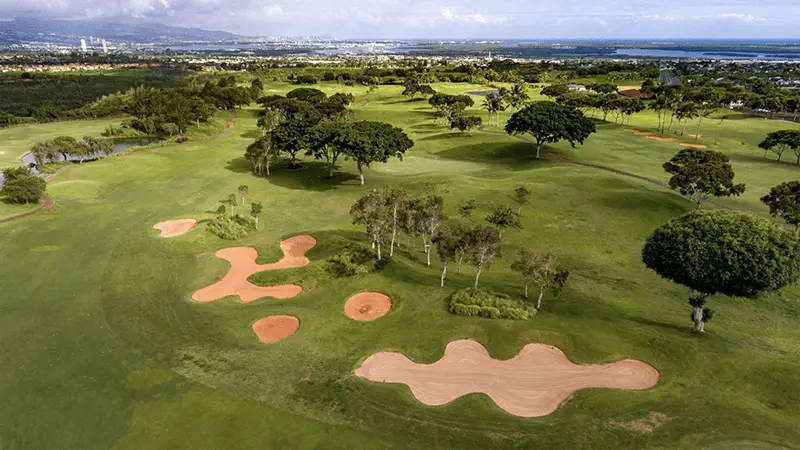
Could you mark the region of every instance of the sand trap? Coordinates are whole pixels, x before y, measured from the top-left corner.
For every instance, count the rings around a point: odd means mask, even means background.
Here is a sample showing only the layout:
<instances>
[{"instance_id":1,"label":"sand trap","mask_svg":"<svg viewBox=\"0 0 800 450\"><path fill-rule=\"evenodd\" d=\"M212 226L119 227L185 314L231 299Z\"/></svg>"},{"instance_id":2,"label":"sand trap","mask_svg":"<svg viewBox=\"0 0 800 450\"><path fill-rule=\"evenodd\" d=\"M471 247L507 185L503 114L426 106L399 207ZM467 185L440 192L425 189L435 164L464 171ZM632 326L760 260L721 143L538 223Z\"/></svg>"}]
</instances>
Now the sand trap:
<instances>
[{"instance_id":1,"label":"sand trap","mask_svg":"<svg viewBox=\"0 0 800 450\"><path fill-rule=\"evenodd\" d=\"M344 309L346 315L353 320L362 321L367 321L377 319L387 314L391 309L392 303L389 297L380 293L374 292L363 292L350 297L345 304Z\"/></svg>"},{"instance_id":2,"label":"sand trap","mask_svg":"<svg viewBox=\"0 0 800 450\"><path fill-rule=\"evenodd\" d=\"M246 279L251 275L262 271L284 269L306 266L310 261L304 254L308 250L316 245L316 241L313 237L305 235L290 238L281 242L280 246L285 256L277 262L269 264L257 264L258 251L251 247L238 247L219 250L215 256L226 260L232 265L227 274L219 282L195 292L192 297L195 301L204 302L209 302L228 296L239 296L242 302L248 303L263 297L272 297L282 299L294 297L302 293L302 287L292 284L263 287L252 284Z\"/></svg>"},{"instance_id":3,"label":"sand trap","mask_svg":"<svg viewBox=\"0 0 800 450\"><path fill-rule=\"evenodd\" d=\"M296 333L300 323L298 317L283 315L276 315L263 318L253 323L252 328L258 337L263 342L276 342L284 339Z\"/></svg>"},{"instance_id":4,"label":"sand trap","mask_svg":"<svg viewBox=\"0 0 800 450\"><path fill-rule=\"evenodd\" d=\"M630 132L635 135L640 136L650 136L654 133L650 132L643 132L638 130L632 129L626 129L626 131Z\"/></svg>"},{"instance_id":5,"label":"sand trap","mask_svg":"<svg viewBox=\"0 0 800 450\"><path fill-rule=\"evenodd\" d=\"M703 136L699 134L688 134L687 136L698 139L701 139Z\"/></svg>"},{"instance_id":6,"label":"sand trap","mask_svg":"<svg viewBox=\"0 0 800 450\"><path fill-rule=\"evenodd\" d=\"M427 365L414 363L402 354L382 352L372 355L354 372L358 376L372 381L407 384L415 398L426 405L443 405L470 393L483 393L491 397L499 407L511 414L523 417L536 417L550 414L575 391L588 388L608 388L638 390L654 387L660 376L653 367L643 362L634 360L624 360L602 365L578 365L569 361L562 351L549 345L539 344L527 344L516 357L506 361L494 360L480 343L470 340L458 340L448 344L442 359L435 363Z\"/></svg>"},{"instance_id":7,"label":"sand trap","mask_svg":"<svg viewBox=\"0 0 800 450\"><path fill-rule=\"evenodd\" d=\"M160 236L162 238L170 238L182 235L186 233L196 226L197 221L194 219L182 219L178 220L171 220L159 223L152 227L161 231Z\"/></svg>"},{"instance_id":8,"label":"sand trap","mask_svg":"<svg viewBox=\"0 0 800 450\"><path fill-rule=\"evenodd\" d=\"M701 144L684 143L681 143L680 145L681 147L685 147L701 149L705 149L709 148L705 145Z\"/></svg>"},{"instance_id":9,"label":"sand trap","mask_svg":"<svg viewBox=\"0 0 800 450\"><path fill-rule=\"evenodd\" d=\"M648 136L645 138L661 142L676 142L677 140L677 138L665 138L653 136Z\"/></svg>"}]
</instances>

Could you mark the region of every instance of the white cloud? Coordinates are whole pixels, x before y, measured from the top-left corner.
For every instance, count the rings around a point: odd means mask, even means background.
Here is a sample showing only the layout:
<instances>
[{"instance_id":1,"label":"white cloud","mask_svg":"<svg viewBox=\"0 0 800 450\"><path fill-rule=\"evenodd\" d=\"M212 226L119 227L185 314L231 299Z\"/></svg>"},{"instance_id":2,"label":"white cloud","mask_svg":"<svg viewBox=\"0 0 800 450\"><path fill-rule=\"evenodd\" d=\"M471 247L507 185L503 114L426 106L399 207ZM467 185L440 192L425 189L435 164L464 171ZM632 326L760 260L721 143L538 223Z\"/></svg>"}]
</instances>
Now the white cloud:
<instances>
[{"instance_id":1,"label":"white cloud","mask_svg":"<svg viewBox=\"0 0 800 450\"><path fill-rule=\"evenodd\" d=\"M764 18L758 17L751 14L735 13L724 13L719 15L720 18L725 19L733 19L741 21L750 23L755 22L760 22L765 20Z\"/></svg>"},{"instance_id":2,"label":"white cloud","mask_svg":"<svg viewBox=\"0 0 800 450\"><path fill-rule=\"evenodd\" d=\"M443 7L440 12L441 17L447 21L466 24L482 24L482 25L503 23L507 20L503 17L495 17L493 16L487 17L481 14L457 14L447 7Z\"/></svg>"}]
</instances>

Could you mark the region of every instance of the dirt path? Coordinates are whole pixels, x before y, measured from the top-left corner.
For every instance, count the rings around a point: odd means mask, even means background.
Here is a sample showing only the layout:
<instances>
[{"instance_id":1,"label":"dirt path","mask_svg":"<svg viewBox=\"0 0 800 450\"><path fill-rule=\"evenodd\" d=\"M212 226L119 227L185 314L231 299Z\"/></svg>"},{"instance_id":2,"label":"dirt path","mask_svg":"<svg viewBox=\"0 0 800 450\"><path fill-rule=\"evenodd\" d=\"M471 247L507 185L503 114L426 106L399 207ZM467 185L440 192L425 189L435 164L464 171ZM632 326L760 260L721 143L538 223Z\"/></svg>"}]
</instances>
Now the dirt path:
<instances>
[{"instance_id":1,"label":"dirt path","mask_svg":"<svg viewBox=\"0 0 800 450\"><path fill-rule=\"evenodd\" d=\"M470 393L483 393L491 397L500 408L511 414L522 417L537 417L547 415L553 412L576 391L591 388L607 388L631 390L643 390L655 386L659 378L659 373L647 363L628 359L600 365L580 365L572 363L561 350L553 346L541 344L527 344L513 359L504 361L494 359L480 343L470 340L459 340L448 343L443 358L432 364L416 364L400 353L380 352L370 357L355 371L355 375L375 382L400 383L408 385L415 398L426 405L443 405Z\"/></svg>"},{"instance_id":2,"label":"dirt path","mask_svg":"<svg viewBox=\"0 0 800 450\"><path fill-rule=\"evenodd\" d=\"M48 194L45 194L40 198L41 206L35 210L13 216L0 220L0 224L11 222L40 213L49 209L56 203L53 197ZM237 117L235 113L231 113L226 120L227 124L227 128L222 132L205 140L213 140L231 133L235 128L235 123L233 119ZM176 144L178 143L159 147L141 149L139 150L132 150L118 156L125 156L142 151L150 152L154 150L176 147L183 144ZM71 167L75 167L74 163L62 167L55 172L51 174L46 175L44 179L48 182L55 178Z\"/></svg>"},{"instance_id":3,"label":"dirt path","mask_svg":"<svg viewBox=\"0 0 800 450\"><path fill-rule=\"evenodd\" d=\"M284 254L283 258L275 263L267 264L257 264L258 251L251 247L238 247L223 249L216 252L216 256L229 262L231 266L225 276L218 282L197 291L192 295L192 299L199 302L211 302L229 296L238 296L243 303L248 303L264 297L270 297L282 299L295 297L303 291L301 286L292 284L269 286L265 287L252 284L248 280L249 276L259 272L274 270L302 267L309 264L310 260L304 254L316 245L316 241L312 236L302 235L290 238L281 242L280 246Z\"/></svg>"}]
</instances>

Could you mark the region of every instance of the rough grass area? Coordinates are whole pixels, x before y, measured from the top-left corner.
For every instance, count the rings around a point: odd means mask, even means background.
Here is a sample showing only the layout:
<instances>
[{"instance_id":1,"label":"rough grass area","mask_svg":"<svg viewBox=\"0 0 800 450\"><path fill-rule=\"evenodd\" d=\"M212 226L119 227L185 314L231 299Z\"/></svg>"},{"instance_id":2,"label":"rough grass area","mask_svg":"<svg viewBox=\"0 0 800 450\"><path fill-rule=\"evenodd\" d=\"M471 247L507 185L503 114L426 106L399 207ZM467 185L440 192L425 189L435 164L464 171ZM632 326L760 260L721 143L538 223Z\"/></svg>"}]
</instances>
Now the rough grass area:
<instances>
[{"instance_id":1,"label":"rough grass area","mask_svg":"<svg viewBox=\"0 0 800 450\"><path fill-rule=\"evenodd\" d=\"M269 178L252 176L242 154L256 136L257 107L237 111L234 132L212 139L199 136L189 142L71 167L47 186L56 203L49 211L0 226L0 444L4 449L345 448L616 448L795 448L800 437L800 288L751 300L714 297L708 305L717 312L705 335L692 334L685 288L667 282L645 268L640 255L646 236L671 217L693 210L694 204L648 181L556 159L553 154L667 181L661 165L678 151L678 143L662 144L624 131L623 126L606 123L581 147L547 145L542 159L535 162L531 145L500 133L455 134L435 122L427 102L401 97L402 86L382 87L367 96L365 88L320 83L325 92L352 92L357 118L387 121L406 130L416 143L403 160L374 165L366 171L367 186L359 186L355 164L343 160L331 180L323 163L306 157L300 171L277 166ZM492 320L450 314L447 302L455 292L473 286L474 270L466 264L459 275L451 263L444 289L439 287L441 264L426 265L421 240L402 237L390 264L380 271L348 278L325 277L325 260L354 242L370 247L363 229L352 225L348 212L354 201L371 189L389 185L406 188L413 197L434 190L445 197L447 214L456 216L456 206L474 197L480 206L464 224L480 224L494 205L511 204L513 189L523 184L533 192L530 204L522 207L522 229L503 233L503 257L482 272L480 287L518 300L523 298L523 282L509 267L521 247L554 252L571 273L569 283L530 320ZM660 372L659 384L647 391L582 390L550 416L527 420L506 414L484 395L472 394L437 408L419 404L405 386L374 383L354 377L353 371L368 356L381 351L400 352L419 364L439 361L448 342L458 339L477 339L495 359L512 359L528 342L558 346L574 363L597 364L628 358L645 361ZM245 305L231 298L204 304L191 302L191 293L220 279L230 267L213 253L232 246L254 246L262 264L281 259L280 240L300 234L312 234L318 242L306 267L254 274L249 281L260 284L299 283L305 292L285 301L267 297ZM798 166L763 158L756 145L766 131L798 125L729 113L714 147L715 120L706 120L700 142L727 153L748 191L743 197L719 203L767 215L758 200L772 185L797 178ZM201 227L214 216L218 200L248 184L247 202L263 202L259 231L232 242L205 232L192 232L174 240L154 239L152 225L171 218L194 217ZM343 313L344 302L354 293L376 290L392 298L392 313L374 322L354 322ZM268 346L255 338L251 324L268 315L298 316L301 326L293 337ZM22 149L41 137L34 126L0 130L0 141ZM106 124L100 120L91 133L80 122L64 123L56 134L99 134ZM647 432L621 424L647 422L654 412L670 418ZM653 131L657 119L649 112L634 117L632 126ZM487 87L437 83L436 88L449 93ZM294 87L285 83L266 83L265 92L285 92ZM469 114L485 115L477 106Z\"/></svg>"}]
</instances>

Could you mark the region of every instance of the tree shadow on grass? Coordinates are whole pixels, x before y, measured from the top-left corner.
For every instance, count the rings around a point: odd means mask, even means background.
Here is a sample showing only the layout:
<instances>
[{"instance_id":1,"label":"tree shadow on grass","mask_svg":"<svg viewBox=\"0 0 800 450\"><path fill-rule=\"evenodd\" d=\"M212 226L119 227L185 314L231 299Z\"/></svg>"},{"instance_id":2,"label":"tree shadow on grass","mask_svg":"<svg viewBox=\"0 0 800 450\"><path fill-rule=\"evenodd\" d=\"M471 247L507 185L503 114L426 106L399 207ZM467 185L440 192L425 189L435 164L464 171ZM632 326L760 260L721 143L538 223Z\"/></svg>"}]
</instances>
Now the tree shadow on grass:
<instances>
[{"instance_id":1,"label":"tree shadow on grass","mask_svg":"<svg viewBox=\"0 0 800 450\"><path fill-rule=\"evenodd\" d=\"M328 165L321 161L312 161L308 162L303 162L299 168L290 168L284 163L273 168L270 175L263 178L269 183L286 188L299 190L318 191L324 191L347 187L358 187L360 183L358 175L350 172L342 172L334 171L334 176L329 178Z\"/></svg>"},{"instance_id":2,"label":"tree shadow on grass","mask_svg":"<svg viewBox=\"0 0 800 450\"><path fill-rule=\"evenodd\" d=\"M434 153L437 157L451 160L475 162L494 165L505 165L510 170L523 170L554 164L547 159L535 160L535 146L519 141L506 141L504 142L493 142L464 145Z\"/></svg>"},{"instance_id":3,"label":"tree shadow on grass","mask_svg":"<svg viewBox=\"0 0 800 450\"><path fill-rule=\"evenodd\" d=\"M448 140L460 138L468 138L470 137L468 133L464 133L456 131L457 132L444 132L419 139L417 140L422 141L431 141Z\"/></svg>"},{"instance_id":4,"label":"tree shadow on grass","mask_svg":"<svg viewBox=\"0 0 800 450\"><path fill-rule=\"evenodd\" d=\"M686 199L662 187L644 181L640 182L630 179L615 176L611 172L608 179L595 181L594 188L601 187L595 191L603 194L596 199L596 203L612 210L660 212L668 216L675 216L687 213L694 209L693 204ZM640 183L648 183L642 187Z\"/></svg>"},{"instance_id":5,"label":"tree shadow on grass","mask_svg":"<svg viewBox=\"0 0 800 450\"><path fill-rule=\"evenodd\" d=\"M257 130L249 130L251 131L247 131L240 134L240 137L250 139L256 139L262 137L262 135L261 131Z\"/></svg>"},{"instance_id":6,"label":"tree shadow on grass","mask_svg":"<svg viewBox=\"0 0 800 450\"><path fill-rule=\"evenodd\" d=\"M624 315L619 318L650 327L657 327L669 331L674 332L676 331L685 334L691 334L692 325L683 326L673 323L663 322L637 316ZM688 318L688 311L687 316Z\"/></svg>"},{"instance_id":7,"label":"tree shadow on grass","mask_svg":"<svg viewBox=\"0 0 800 450\"><path fill-rule=\"evenodd\" d=\"M246 173L251 172L251 165L249 161L244 157L238 157L227 161L225 168L230 171L237 173Z\"/></svg>"},{"instance_id":8,"label":"tree shadow on grass","mask_svg":"<svg viewBox=\"0 0 800 450\"><path fill-rule=\"evenodd\" d=\"M796 162L796 156L792 153L784 153L781 161L777 161L777 156L770 152L765 158L763 155L763 149L761 152L757 151L753 153L739 153L733 154L731 159L740 159L748 162L783 167L800 167Z\"/></svg>"}]
</instances>

